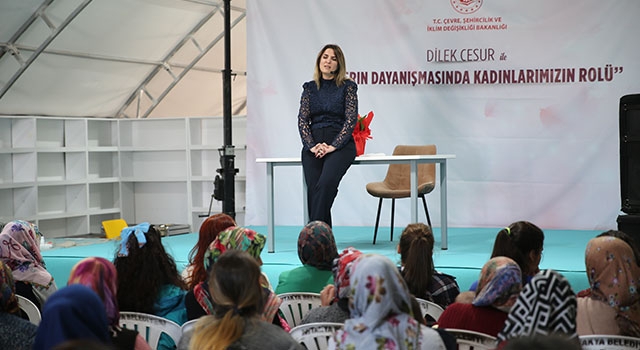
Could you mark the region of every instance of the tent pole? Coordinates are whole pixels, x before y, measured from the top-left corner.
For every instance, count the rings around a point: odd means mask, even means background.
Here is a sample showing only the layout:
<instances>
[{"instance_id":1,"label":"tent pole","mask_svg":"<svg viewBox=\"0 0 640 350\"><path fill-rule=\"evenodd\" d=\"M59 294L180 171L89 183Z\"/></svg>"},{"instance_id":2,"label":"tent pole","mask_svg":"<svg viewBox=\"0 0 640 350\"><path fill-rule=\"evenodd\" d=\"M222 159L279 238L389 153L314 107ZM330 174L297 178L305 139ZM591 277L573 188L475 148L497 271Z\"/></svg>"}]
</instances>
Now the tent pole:
<instances>
[{"instance_id":1,"label":"tent pole","mask_svg":"<svg viewBox=\"0 0 640 350\"><path fill-rule=\"evenodd\" d=\"M224 0L224 51L225 67L223 73L223 118L224 140L223 152L221 161L222 169L224 191L223 212L236 219L235 204L235 174L239 171L235 167L234 159L235 161L234 147L232 143L232 108L231 85L231 28L230 23L231 11L230 0Z\"/></svg>"}]
</instances>

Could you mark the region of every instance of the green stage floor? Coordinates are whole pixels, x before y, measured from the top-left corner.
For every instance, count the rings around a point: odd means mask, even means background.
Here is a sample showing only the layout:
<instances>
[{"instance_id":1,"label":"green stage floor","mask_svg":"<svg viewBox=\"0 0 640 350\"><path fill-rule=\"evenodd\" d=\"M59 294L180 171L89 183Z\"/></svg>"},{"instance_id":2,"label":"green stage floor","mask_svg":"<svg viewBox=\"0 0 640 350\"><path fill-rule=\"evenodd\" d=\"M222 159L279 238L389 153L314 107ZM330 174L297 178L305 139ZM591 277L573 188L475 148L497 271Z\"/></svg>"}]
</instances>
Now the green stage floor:
<instances>
[{"instance_id":1,"label":"green stage floor","mask_svg":"<svg viewBox=\"0 0 640 350\"><path fill-rule=\"evenodd\" d=\"M436 248L434 252L434 263L439 271L456 276L462 290L466 290L478 277L481 267L489 258L498 228L449 228L448 250L440 250L440 229L435 227ZM589 239L596 236L601 231L565 230L545 230L545 240L543 257L541 268L552 268L565 275L576 292L589 287L584 266L584 250ZM113 260L119 242L96 238L59 238L53 240L53 248L42 251L48 269L54 277L58 286L66 285L70 270L77 261L89 256L98 256ZM394 229L394 242L389 241L389 228L381 228L378 233L377 243L372 245L373 227L334 227L334 233L339 251L350 245L366 253L378 253L386 256L395 262L400 261L396 249L402 228ZM280 272L294 268L301 264L297 255L297 237L301 227L287 226L277 226L276 231L275 253L267 253L266 246L262 254L263 269L275 288ZM175 259L180 270L187 264L188 256L198 237L197 233L190 233L162 238L168 251ZM266 226L250 226L255 230L266 235Z\"/></svg>"}]
</instances>

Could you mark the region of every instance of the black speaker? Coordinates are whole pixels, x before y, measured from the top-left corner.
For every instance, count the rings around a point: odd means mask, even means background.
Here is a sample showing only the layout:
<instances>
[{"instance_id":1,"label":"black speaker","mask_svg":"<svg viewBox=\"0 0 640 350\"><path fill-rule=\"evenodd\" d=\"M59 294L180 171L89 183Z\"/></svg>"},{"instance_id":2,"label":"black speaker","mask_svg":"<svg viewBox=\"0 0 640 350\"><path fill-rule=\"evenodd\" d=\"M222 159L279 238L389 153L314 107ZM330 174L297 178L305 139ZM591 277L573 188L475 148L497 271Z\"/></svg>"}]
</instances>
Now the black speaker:
<instances>
[{"instance_id":1,"label":"black speaker","mask_svg":"<svg viewBox=\"0 0 640 350\"><path fill-rule=\"evenodd\" d=\"M620 170L621 192L621 210L628 214L636 214L640 213L640 94L635 94L631 95L626 95L620 98L619 113L620 143Z\"/></svg>"}]
</instances>

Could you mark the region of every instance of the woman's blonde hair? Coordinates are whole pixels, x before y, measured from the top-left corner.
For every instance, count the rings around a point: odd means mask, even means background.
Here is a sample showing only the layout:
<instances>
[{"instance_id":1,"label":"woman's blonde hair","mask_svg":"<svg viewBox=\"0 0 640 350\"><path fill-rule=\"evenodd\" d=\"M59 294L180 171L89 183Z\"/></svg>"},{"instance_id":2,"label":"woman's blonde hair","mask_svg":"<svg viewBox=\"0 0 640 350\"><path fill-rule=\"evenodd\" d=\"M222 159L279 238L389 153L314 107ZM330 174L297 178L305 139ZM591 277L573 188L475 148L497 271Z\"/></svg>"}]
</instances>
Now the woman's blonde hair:
<instances>
[{"instance_id":1,"label":"woman's blonde hair","mask_svg":"<svg viewBox=\"0 0 640 350\"><path fill-rule=\"evenodd\" d=\"M259 314L263 307L263 295L259 280L261 275L259 266L255 258L243 251L237 250L229 250L221 255L213 266L209 280L210 291L214 304L215 315L202 317L196 324L189 348L198 349L225 349L239 339L245 331L246 323Z\"/></svg>"},{"instance_id":2,"label":"woman's blonde hair","mask_svg":"<svg viewBox=\"0 0 640 350\"><path fill-rule=\"evenodd\" d=\"M322 75L319 67L322 56L324 52L328 49L332 49L336 57L338 64L337 69L334 74L334 79L337 86L341 86L345 81L349 79L346 74L346 64L344 55L342 49L338 45L334 44L326 44L320 51L317 56L315 64L314 73L314 80L318 89L320 88L320 82Z\"/></svg>"}]
</instances>

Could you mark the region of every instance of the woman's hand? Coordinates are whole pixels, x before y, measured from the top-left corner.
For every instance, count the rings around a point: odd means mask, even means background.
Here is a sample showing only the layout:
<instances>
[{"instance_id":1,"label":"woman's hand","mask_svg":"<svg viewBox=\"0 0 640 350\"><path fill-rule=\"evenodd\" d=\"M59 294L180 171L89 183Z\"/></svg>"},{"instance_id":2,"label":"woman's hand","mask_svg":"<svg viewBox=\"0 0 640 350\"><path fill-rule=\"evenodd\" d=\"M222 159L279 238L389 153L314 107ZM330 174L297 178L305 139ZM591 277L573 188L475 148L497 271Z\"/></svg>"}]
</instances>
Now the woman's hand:
<instances>
[{"instance_id":1,"label":"woman's hand","mask_svg":"<svg viewBox=\"0 0 640 350\"><path fill-rule=\"evenodd\" d=\"M316 158L322 158L327 154L332 152L336 150L337 149L333 146L329 145L325 143L317 144L309 150L314 154Z\"/></svg>"},{"instance_id":2,"label":"woman's hand","mask_svg":"<svg viewBox=\"0 0 640 350\"><path fill-rule=\"evenodd\" d=\"M320 291L321 302L321 306L330 306L335 297L335 286L332 284L328 284L330 285L325 286L321 292Z\"/></svg>"}]
</instances>

